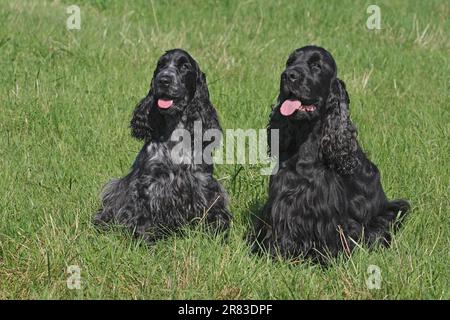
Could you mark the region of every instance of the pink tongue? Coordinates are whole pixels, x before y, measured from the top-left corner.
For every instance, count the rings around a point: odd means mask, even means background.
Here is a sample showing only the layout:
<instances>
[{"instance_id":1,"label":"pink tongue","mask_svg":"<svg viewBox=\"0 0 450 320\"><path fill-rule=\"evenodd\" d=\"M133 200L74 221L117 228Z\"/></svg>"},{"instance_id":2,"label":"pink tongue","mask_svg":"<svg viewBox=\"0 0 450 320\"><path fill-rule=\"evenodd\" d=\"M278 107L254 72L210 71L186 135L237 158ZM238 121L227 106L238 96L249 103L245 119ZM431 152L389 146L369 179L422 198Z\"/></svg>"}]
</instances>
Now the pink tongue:
<instances>
[{"instance_id":1,"label":"pink tongue","mask_svg":"<svg viewBox=\"0 0 450 320\"><path fill-rule=\"evenodd\" d=\"M170 108L172 106L173 102L173 100L170 100L158 99L157 103L159 108L166 109Z\"/></svg>"},{"instance_id":2,"label":"pink tongue","mask_svg":"<svg viewBox=\"0 0 450 320\"><path fill-rule=\"evenodd\" d=\"M295 111L300 109L301 107L301 102L297 100L285 100L281 106L280 111L283 116L288 116L294 113Z\"/></svg>"}]
</instances>

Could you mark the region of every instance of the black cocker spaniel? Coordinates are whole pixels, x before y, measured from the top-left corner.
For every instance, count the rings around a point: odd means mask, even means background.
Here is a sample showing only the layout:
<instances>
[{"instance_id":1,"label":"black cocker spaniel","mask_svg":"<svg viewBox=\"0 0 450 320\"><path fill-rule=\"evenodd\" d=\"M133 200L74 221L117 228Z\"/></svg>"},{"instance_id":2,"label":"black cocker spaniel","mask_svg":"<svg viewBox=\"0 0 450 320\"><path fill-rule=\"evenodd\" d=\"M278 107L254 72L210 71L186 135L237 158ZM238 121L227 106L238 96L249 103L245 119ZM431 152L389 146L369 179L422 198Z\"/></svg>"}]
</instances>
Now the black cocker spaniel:
<instances>
[{"instance_id":1,"label":"black cocker spaniel","mask_svg":"<svg viewBox=\"0 0 450 320\"><path fill-rule=\"evenodd\" d=\"M105 186L102 196L102 208L94 217L93 222L98 225L115 224L125 225L137 235L151 242L180 229L184 226L196 222L203 222L214 231L226 231L230 225L231 216L227 208L227 195L221 186L213 176L213 163L205 157L198 160L209 144L201 138L203 134L208 129L221 130L216 111L210 101L205 76L194 59L185 50L173 49L161 56L155 70L148 95L135 107L131 122L132 136L145 142L130 171L125 177L111 181ZM174 139L174 132L179 131L188 133L187 148L180 148L180 134ZM200 136L201 141L194 134L195 129ZM193 145L200 142L200 147Z\"/></svg>"},{"instance_id":2,"label":"black cocker spaniel","mask_svg":"<svg viewBox=\"0 0 450 320\"><path fill-rule=\"evenodd\" d=\"M388 200L383 190L378 169L366 156L359 145L356 136L356 130L349 117L349 98L344 82L337 78L337 67L331 54L321 47L307 46L296 50L289 56L285 69L281 76L280 91L277 102L272 111L268 127L268 135L270 143L271 129L279 129L279 171L270 177L268 200L261 212L254 220L253 251L259 252L266 251L271 254L290 259L307 258L317 262L326 263L328 259L343 251L349 254L358 242L362 242L369 246L378 243L388 246L391 239L391 230L395 230L410 207L406 200Z\"/></svg>"}]
</instances>

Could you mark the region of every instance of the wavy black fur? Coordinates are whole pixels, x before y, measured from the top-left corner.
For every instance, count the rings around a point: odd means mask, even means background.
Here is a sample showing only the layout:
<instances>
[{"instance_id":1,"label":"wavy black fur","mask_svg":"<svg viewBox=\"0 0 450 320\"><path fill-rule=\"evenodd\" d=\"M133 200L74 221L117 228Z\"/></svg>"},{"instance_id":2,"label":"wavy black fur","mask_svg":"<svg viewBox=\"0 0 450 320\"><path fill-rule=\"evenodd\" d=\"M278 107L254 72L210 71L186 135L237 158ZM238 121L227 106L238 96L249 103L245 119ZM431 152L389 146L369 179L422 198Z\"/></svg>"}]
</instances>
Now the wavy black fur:
<instances>
[{"instance_id":1,"label":"wavy black fur","mask_svg":"<svg viewBox=\"0 0 450 320\"><path fill-rule=\"evenodd\" d=\"M132 135L137 139L144 140L144 144L129 172L125 177L113 180L105 186L102 196L102 208L94 217L94 224L101 225L116 223L126 226L136 234L151 242L175 231L188 224L203 221L215 231L225 231L229 227L231 216L227 208L227 194L213 176L213 164L206 162L195 164L192 157L194 153L186 155L189 161L181 163L174 162L171 152L177 143L170 138L175 129L187 129L191 136L193 149L194 137L194 122L201 122L202 133L208 129L221 130L216 112L210 101L205 75L200 69L197 63L187 52L176 48L167 52L161 57L155 70L148 95L137 105L132 115L131 126ZM158 99L173 100L173 105L166 110L157 106ZM202 152L208 143L204 142L202 148Z\"/></svg>"},{"instance_id":2,"label":"wavy black fur","mask_svg":"<svg viewBox=\"0 0 450 320\"><path fill-rule=\"evenodd\" d=\"M281 78L280 92L277 103L272 110L268 127L268 135L270 141L270 129L279 129L280 141L280 170L270 179L268 200L263 209L254 221L254 232L252 237L253 251L259 252L264 251L287 258L310 258L315 261L323 262L343 251L349 254L355 246L355 242L362 242L370 246L378 243L389 245L391 238L391 230L396 229L409 208L408 202L404 200L388 201L381 185L379 170L366 156L357 142L356 131L349 117L349 98L344 82L337 78L337 69L333 58L325 49L313 46L307 46L294 51L289 58ZM298 100L304 105L314 105L314 111L297 111L289 116L283 116L280 112L281 105L288 100Z\"/></svg>"}]
</instances>

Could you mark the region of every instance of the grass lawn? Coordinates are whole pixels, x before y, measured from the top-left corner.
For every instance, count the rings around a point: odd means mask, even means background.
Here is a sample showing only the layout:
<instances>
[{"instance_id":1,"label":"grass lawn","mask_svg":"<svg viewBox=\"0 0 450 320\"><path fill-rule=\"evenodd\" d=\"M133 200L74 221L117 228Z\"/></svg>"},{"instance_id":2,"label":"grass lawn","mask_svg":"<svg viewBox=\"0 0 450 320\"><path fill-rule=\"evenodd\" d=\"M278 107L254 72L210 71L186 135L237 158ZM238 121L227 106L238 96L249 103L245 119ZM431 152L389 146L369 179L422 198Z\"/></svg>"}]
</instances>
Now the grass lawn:
<instances>
[{"instance_id":1,"label":"grass lawn","mask_svg":"<svg viewBox=\"0 0 450 320\"><path fill-rule=\"evenodd\" d=\"M56 0L52 1L6 0L0 4L0 298L75 299L94 298L143 299L233 299L349 299L450 299L450 236L449 194L450 72L450 3L446 1L378 1L381 11L381 30L368 30L366 26L368 1L159 1ZM212 102L220 113L222 128L264 128L279 86L279 76L290 51L307 44L321 45L333 53L339 68L339 77L345 81L352 101L351 110L363 148L380 169L384 188L389 197L410 199L413 208L402 230L396 236L390 249L356 250L349 260L342 256L326 270L308 263L289 263L251 255L243 239L248 227L248 218L267 197L268 177L260 175L257 165L217 165L216 174L230 194L234 221L229 241L225 243L195 230L190 231L187 237L171 237L149 248L121 231L102 233L95 230L90 222L91 216L100 207L99 192L106 181L126 173L141 145L130 137L128 125L133 107L147 92L156 60L166 49L184 47L194 56L207 75ZM81 10L81 30L66 30L66 6L77 4ZM66 286L67 268L70 264L81 267L81 290L71 290ZM369 289L366 284L369 264L379 266L382 276L380 289Z\"/></svg>"}]
</instances>

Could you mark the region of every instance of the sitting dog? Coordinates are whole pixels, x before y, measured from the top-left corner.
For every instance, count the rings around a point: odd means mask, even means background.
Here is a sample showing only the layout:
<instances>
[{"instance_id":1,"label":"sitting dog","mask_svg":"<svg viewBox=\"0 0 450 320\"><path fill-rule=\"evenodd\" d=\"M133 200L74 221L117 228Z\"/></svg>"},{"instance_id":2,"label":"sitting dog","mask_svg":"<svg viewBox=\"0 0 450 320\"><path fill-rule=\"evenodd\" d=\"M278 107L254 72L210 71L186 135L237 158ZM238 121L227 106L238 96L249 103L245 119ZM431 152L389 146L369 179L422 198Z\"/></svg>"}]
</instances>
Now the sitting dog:
<instances>
[{"instance_id":1,"label":"sitting dog","mask_svg":"<svg viewBox=\"0 0 450 320\"><path fill-rule=\"evenodd\" d=\"M173 157L179 153L174 150L179 146L179 142L171 136L177 130L185 130L192 138L188 144L194 151L194 129L196 125L202 129L195 133L201 135L207 130L212 129L221 130L216 112L210 101L205 75L200 69L197 63L187 52L180 49L175 49L166 52L159 60L153 75L149 92L134 110L131 122L132 136L145 142L130 171L125 177L111 181L105 187L102 194L102 208L94 217L94 224L101 225L112 223L124 225L133 231L135 235L142 237L150 243L190 223L203 221L215 231L226 231L230 225L231 216L227 208L227 195L221 186L213 176L213 164L209 161L193 161L200 152L183 152L180 157ZM201 155L208 145L201 139L199 148Z\"/></svg>"},{"instance_id":2,"label":"sitting dog","mask_svg":"<svg viewBox=\"0 0 450 320\"><path fill-rule=\"evenodd\" d=\"M359 240L369 246L377 243L388 245L391 239L391 229L397 228L401 217L405 215L409 208L408 202L401 200L388 201L383 190L378 169L366 156L359 145L356 136L356 130L349 118L349 98L344 82L337 78L337 67L331 54L321 47L307 46L294 51L287 60L286 68L282 74L278 100L271 113L268 128L269 142L271 137L271 129L279 129L279 171L270 177L268 201L254 222L253 251L267 251L273 255L280 255L285 258L309 258L314 261L323 262L343 251L349 254Z\"/></svg>"}]
</instances>

